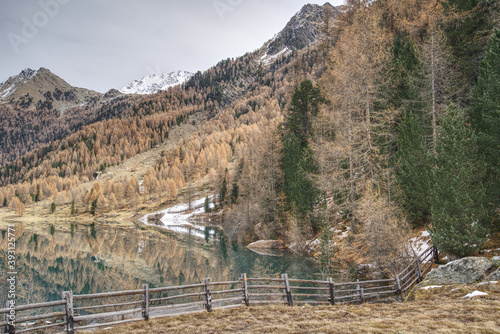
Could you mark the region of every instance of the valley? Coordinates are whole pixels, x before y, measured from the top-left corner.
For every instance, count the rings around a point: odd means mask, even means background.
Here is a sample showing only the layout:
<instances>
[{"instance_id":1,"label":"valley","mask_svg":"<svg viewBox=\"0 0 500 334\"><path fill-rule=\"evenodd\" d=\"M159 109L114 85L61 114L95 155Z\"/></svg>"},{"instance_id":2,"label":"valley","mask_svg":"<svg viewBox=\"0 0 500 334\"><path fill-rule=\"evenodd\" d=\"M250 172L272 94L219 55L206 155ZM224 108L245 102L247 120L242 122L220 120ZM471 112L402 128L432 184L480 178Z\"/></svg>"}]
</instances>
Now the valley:
<instances>
[{"instance_id":1,"label":"valley","mask_svg":"<svg viewBox=\"0 0 500 334\"><path fill-rule=\"evenodd\" d=\"M24 70L0 84L0 230L5 241L8 226L15 226L20 281L19 304L59 299L62 290L82 294L141 288L143 283L155 287L198 283L208 276L215 282L239 279L241 272L275 278L282 273L304 279L334 277L336 282L371 278L394 279L423 246L435 245L444 261L473 256L493 258L499 255L500 171L500 89L500 5L486 0L347 1L341 6L305 4L283 28L260 47L241 56L222 60L205 71L156 73L137 80L119 90L111 88L105 93L74 87L46 68ZM297 322L297 332L310 325L321 330L334 330L318 321L318 312L340 320L340 312L306 307L313 324ZM365 329L348 321L350 328L381 332L381 323L372 323L362 315L376 311L362 307L341 308L342 312L358 314ZM245 246L257 241L283 246L286 250L264 249L253 251ZM434 300L404 306L413 314L418 307L435 307ZM3 273L8 250L6 241L0 245L0 261ZM278 331L282 324L258 324L251 328ZM459 303L454 299L443 307L443 318ZM257 309L257 313L287 313L280 308ZM405 330L413 320L403 317L397 329ZM448 325L463 331L462 318ZM492 321L488 312L475 323ZM382 307L390 319L401 317ZM234 330L234 325L223 323L222 330ZM495 308L498 291L492 287ZM235 313L220 311L225 316L238 317ZM422 328L435 328L425 322Z\"/></svg>"}]
</instances>

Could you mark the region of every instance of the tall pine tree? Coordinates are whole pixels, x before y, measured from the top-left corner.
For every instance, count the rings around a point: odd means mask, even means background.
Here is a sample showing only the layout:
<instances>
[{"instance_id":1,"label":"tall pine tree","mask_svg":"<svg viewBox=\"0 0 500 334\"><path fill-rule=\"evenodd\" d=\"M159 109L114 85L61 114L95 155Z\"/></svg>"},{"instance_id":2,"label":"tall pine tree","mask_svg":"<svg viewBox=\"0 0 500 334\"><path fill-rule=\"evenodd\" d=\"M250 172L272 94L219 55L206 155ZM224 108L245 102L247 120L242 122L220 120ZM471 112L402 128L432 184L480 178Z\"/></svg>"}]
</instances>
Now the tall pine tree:
<instances>
[{"instance_id":1,"label":"tall pine tree","mask_svg":"<svg viewBox=\"0 0 500 334\"><path fill-rule=\"evenodd\" d=\"M321 100L319 89L315 87L310 80L304 80L296 90L292 98L290 113L287 119L282 136L283 149L281 163L281 169L283 173L283 191L286 201L287 209L292 211L299 220L303 220L310 217L319 196L319 192L313 179L313 174L317 173L317 164L314 158L308 142L311 135L311 117L318 113L319 104ZM313 231L317 232L319 228L314 222L311 222Z\"/></svg>"},{"instance_id":2,"label":"tall pine tree","mask_svg":"<svg viewBox=\"0 0 500 334\"><path fill-rule=\"evenodd\" d=\"M425 124L429 122L424 111L426 104L421 98L420 92L423 88L423 66L418 55L417 47L411 37L401 34L395 38L391 51L391 59L382 75L385 79L386 87L381 99L381 108L398 110L401 116L397 120L393 130L396 141L389 146L394 150L392 157L392 164L394 168L397 183L400 191L398 201L411 223L418 224L428 221L430 213L430 204L429 197L430 191L431 157L425 143L426 131Z\"/></svg>"},{"instance_id":3,"label":"tall pine tree","mask_svg":"<svg viewBox=\"0 0 500 334\"><path fill-rule=\"evenodd\" d=\"M445 31L447 39L453 52L455 64L459 67L461 74L460 82L463 90L466 94L460 94L459 100L470 97L470 91L477 79L478 71L478 66L477 59L481 57L490 32L492 28L491 23L488 19L488 15L492 12L492 4L482 0L448 0L444 3L446 8L446 12L452 17L445 25Z\"/></svg>"},{"instance_id":4,"label":"tall pine tree","mask_svg":"<svg viewBox=\"0 0 500 334\"><path fill-rule=\"evenodd\" d=\"M396 173L399 186L401 190L401 204L410 221L416 224L428 221L430 213L430 201L431 169L432 157L426 147L423 135L421 120L416 117L412 112L404 111L402 122L398 129L397 151L396 155L397 163Z\"/></svg>"},{"instance_id":5,"label":"tall pine tree","mask_svg":"<svg viewBox=\"0 0 500 334\"><path fill-rule=\"evenodd\" d=\"M487 211L485 205L486 193L481 181L481 177L484 172L481 165L477 161L475 157L477 149L476 140L471 130L466 124L465 116L461 110L452 105L448 109L442 120L442 126L440 136L438 141L436 165L433 170L433 176L432 205L431 210L432 218L429 230L434 244L439 249L451 255L461 257L469 255L478 250L485 241L487 233Z\"/></svg>"},{"instance_id":6,"label":"tall pine tree","mask_svg":"<svg viewBox=\"0 0 500 334\"><path fill-rule=\"evenodd\" d=\"M487 170L484 180L488 196L491 202L490 210L490 219L494 220L493 215L500 205L500 30L495 28L493 34L490 38L485 57L480 67L480 72L477 84L473 90L470 114L470 122L477 138L479 153L478 159L484 164Z\"/></svg>"}]
</instances>

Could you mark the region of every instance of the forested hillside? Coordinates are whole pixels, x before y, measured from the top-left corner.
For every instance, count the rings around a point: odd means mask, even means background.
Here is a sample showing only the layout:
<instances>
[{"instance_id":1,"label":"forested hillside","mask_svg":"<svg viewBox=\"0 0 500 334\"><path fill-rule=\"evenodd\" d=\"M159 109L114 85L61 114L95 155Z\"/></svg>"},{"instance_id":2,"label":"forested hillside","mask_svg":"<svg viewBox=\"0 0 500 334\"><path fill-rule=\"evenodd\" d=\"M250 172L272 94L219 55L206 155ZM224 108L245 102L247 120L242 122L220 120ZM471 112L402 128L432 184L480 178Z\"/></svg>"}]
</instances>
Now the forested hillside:
<instances>
[{"instance_id":1,"label":"forested hillside","mask_svg":"<svg viewBox=\"0 0 500 334\"><path fill-rule=\"evenodd\" d=\"M3 83L0 83L0 165L4 165L15 160L30 151L53 141L64 138L79 130L84 126L103 120L122 116L122 112L129 110L136 97L124 95L115 90L111 90L105 94L81 88L74 87L44 67L38 70L25 69L19 75L13 76Z\"/></svg>"},{"instance_id":2,"label":"forested hillside","mask_svg":"<svg viewBox=\"0 0 500 334\"><path fill-rule=\"evenodd\" d=\"M226 234L236 240L281 239L299 249L314 237L321 240L322 261L329 264L336 250L331 244L332 232L340 228L351 231L343 251L352 254L351 260L362 257L387 268L391 259L401 253L411 228L426 226L439 249L453 256L464 256L476 252L488 236L498 231L500 131L500 11L498 3L481 0L382 0L374 1L350 0L342 7L306 6L277 37L258 50L235 59L226 59L207 71L198 73L185 84L154 95L130 98L102 107L86 125L76 121L72 131L0 167L0 204L23 216L28 205L43 205L52 211L64 206L71 207L71 215L86 212L99 216L124 207L136 212L142 203L162 205L202 188L215 194L218 216ZM111 167L123 164L140 154L155 149L160 151L151 167L139 174L126 176L108 172ZM179 140L173 141L168 134L189 127L193 131L185 131ZM299 44L288 43L294 31L305 40Z\"/></svg>"}]
</instances>

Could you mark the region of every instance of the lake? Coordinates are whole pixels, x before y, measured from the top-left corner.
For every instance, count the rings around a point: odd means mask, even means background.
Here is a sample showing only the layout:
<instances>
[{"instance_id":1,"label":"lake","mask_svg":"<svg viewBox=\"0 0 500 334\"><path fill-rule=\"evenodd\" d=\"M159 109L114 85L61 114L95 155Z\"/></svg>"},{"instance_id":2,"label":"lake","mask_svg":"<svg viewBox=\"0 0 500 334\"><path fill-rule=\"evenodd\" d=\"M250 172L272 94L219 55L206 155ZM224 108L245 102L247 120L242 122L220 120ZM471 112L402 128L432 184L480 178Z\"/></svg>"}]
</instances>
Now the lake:
<instances>
[{"instance_id":1,"label":"lake","mask_svg":"<svg viewBox=\"0 0 500 334\"><path fill-rule=\"evenodd\" d=\"M204 230L205 237L199 237L199 233L190 233L188 228L184 234L154 227L132 226L128 228L115 226L111 224L101 225L96 222L90 226L71 224L64 228L55 228L49 224L34 231L24 227L21 223L16 225L16 244L18 280L17 303L22 304L56 300L60 299L63 291L72 290L74 294L84 294L141 288L143 283L148 283L152 287L188 284L202 282L203 278L211 278L211 282L235 280L244 272L249 276L276 275L287 272L292 277L311 279L322 279L319 266L311 259L294 255L284 251L273 252L269 255L258 254L241 245L230 242L218 230ZM0 227L2 241L0 251L1 277L6 277L5 267L7 260L7 226ZM2 284L1 299L5 301L5 290Z\"/></svg>"}]
</instances>

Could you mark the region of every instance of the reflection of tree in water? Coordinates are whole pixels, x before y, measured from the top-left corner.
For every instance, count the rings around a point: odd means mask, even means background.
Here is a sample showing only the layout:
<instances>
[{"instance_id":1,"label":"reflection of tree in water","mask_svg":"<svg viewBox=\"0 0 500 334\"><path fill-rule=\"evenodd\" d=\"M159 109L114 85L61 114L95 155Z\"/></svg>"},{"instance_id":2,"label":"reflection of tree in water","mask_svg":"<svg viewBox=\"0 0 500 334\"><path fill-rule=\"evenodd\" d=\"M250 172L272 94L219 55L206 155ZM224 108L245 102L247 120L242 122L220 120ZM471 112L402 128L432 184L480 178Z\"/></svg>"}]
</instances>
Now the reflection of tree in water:
<instances>
[{"instance_id":1,"label":"reflection of tree in water","mask_svg":"<svg viewBox=\"0 0 500 334\"><path fill-rule=\"evenodd\" d=\"M210 228L206 226L204 229L204 238L206 243L209 244L210 232Z\"/></svg>"},{"instance_id":2,"label":"reflection of tree in water","mask_svg":"<svg viewBox=\"0 0 500 334\"><path fill-rule=\"evenodd\" d=\"M16 278L16 304L25 304L38 303L46 301L45 296L46 287L43 280L39 277L39 273L38 273L25 263L30 260L30 256L29 253L21 262L19 256L16 262L16 269L17 273ZM7 258L6 252L2 249L0 252L0 265L2 269L0 273L4 278L7 277L7 273L4 269L6 264L3 260ZM37 310L23 311L19 314L21 317L43 313L43 310ZM7 300L7 289L2 288L0 294L0 300L3 306Z\"/></svg>"},{"instance_id":3,"label":"reflection of tree in water","mask_svg":"<svg viewBox=\"0 0 500 334\"><path fill-rule=\"evenodd\" d=\"M90 233L92 237L92 238L97 239L97 232L95 227L95 223L93 221L92 224L90 226Z\"/></svg>"},{"instance_id":4,"label":"reflection of tree in water","mask_svg":"<svg viewBox=\"0 0 500 334\"><path fill-rule=\"evenodd\" d=\"M179 274L178 285L184 285L185 283L185 276L181 270Z\"/></svg>"},{"instance_id":5,"label":"reflection of tree in water","mask_svg":"<svg viewBox=\"0 0 500 334\"><path fill-rule=\"evenodd\" d=\"M26 291L27 298L33 300L37 297L44 301L60 299L62 291L72 290L75 294L103 292L141 288L143 283L148 283L152 287L199 283L206 277L210 277L212 281L225 281L237 279L244 272L251 274L253 268L266 267L274 269L274 273L284 269L280 258L264 258L234 243L229 244L223 234L218 232L208 247L202 240L192 236L173 236L166 231L144 230L131 228L123 229L112 226L101 225L96 221L93 234L89 226L68 225L67 233L58 228L52 236L48 225L35 233L20 228L16 244L16 249L19 264L29 270L25 282L32 287L32 292ZM6 243L2 242L0 249L0 263L6 259ZM255 264L257 258L262 258L260 265Z\"/></svg>"},{"instance_id":6,"label":"reflection of tree in water","mask_svg":"<svg viewBox=\"0 0 500 334\"><path fill-rule=\"evenodd\" d=\"M227 245L226 243L224 234L221 233L220 236L219 240L220 248L221 253L222 257L223 260L226 261L228 257L227 249Z\"/></svg>"},{"instance_id":7,"label":"reflection of tree in water","mask_svg":"<svg viewBox=\"0 0 500 334\"><path fill-rule=\"evenodd\" d=\"M68 226L68 233L57 229L52 237L48 227L40 232L34 233L27 231L19 235L17 243L17 254L23 258L26 265L39 275L40 279L46 286L44 293L44 301L49 297L59 299L62 291L71 289L75 294L111 291L125 289L131 278L133 285L147 283L156 286L178 284L180 275L184 283L198 283L203 277L210 277L214 280L229 280L231 274L228 265L220 266L219 257L212 257L209 250L198 246L198 240L192 236L183 244L170 236L150 230L142 231L138 229L123 229L105 226L94 223L94 227L81 228ZM125 279L128 274L127 282L111 277L113 269Z\"/></svg>"},{"instance_id":8,"label":"reflection of tree in water","mask_svg":"<svg viewBox=\"0 0 500 334\"><path fill-rule=\"evenodd\" d=\"M35 252L37 251L38 247L38 234L36 233L32 235L28 242L29 243L33 242L35 246Z\"/></svg>"},{"instance_id":9,"label":"reflection of tree in water","mask_svg":"<svg viewBox=\"0 0 500 334\"><path fill-rule=\"evenodd\" d=\"M266 264L258 258L257 258L254 263L252 268L250 272L250 276L254 278L279 278L279 272L278 272L274 269L273 268L272 264Z\"/></svg>"}]
</instances>

